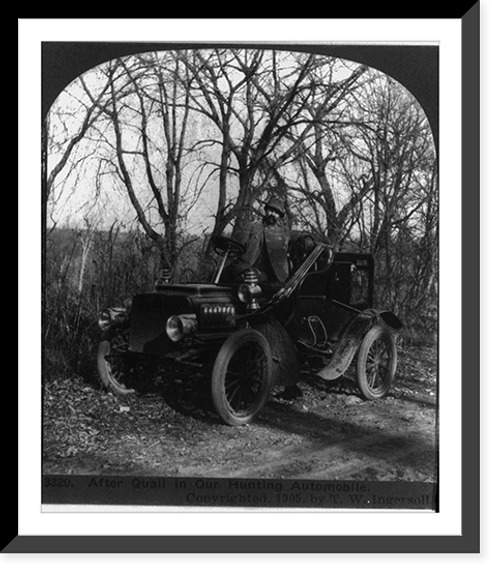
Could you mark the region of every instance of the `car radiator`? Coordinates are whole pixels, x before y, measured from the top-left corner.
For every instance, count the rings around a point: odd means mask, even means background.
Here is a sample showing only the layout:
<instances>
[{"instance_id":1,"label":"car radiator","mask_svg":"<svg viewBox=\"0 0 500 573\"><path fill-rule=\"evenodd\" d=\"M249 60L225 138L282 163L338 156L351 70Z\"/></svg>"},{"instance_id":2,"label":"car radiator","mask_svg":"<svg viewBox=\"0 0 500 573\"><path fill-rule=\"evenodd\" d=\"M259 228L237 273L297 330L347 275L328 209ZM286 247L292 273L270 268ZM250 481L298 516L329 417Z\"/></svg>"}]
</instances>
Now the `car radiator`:
<instances>
[{"instance_id":1,"label":"car radiator","mask_svg":"<svg viewBox=\"0 0 500 573\"><path fill-rule=\"evenodd\" d=\"M154 293L152 294L138 295L134 298L131 313L129 348L132 352L152 354L162 354L172 349L174 343L168 338L165 328L168 318L175 314L189 313L191 309L189 301L184 298L172 297Z\"/></svg>"}]
</instances>

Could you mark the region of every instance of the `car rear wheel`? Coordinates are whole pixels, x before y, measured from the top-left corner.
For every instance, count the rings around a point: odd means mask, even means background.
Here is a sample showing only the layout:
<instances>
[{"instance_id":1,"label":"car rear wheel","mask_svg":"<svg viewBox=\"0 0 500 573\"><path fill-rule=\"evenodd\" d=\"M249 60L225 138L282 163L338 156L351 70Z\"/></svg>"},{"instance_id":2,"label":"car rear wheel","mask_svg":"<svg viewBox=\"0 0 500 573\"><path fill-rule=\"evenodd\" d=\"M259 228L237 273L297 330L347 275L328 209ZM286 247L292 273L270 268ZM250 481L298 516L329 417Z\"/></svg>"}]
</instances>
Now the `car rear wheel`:
<instances>
[{"instance_id":1,"label":"car rear wheel","mask_svg":"<svg viewBox=\"0 0 500 573\"><path fill-rule=\"evenodd\" d=\"M268 399L272 382L272 358L270 346L265 337L258 331L251 329L244 329L234 333L223 344L217 356L212 373L212 396L216 412L228 425L237 426L250 423L259 413Z\"/></svg>"},{"instance_id":2,"label":"car rear wheel","mask_svg":"<svg viewBox=\"0 0 500 573\"><path fill-rule=\"evenodd\" d=\"M357 380L360 391L364 398L371 400L381 398L389 392L395 377L397 362L397 351L395 341L393 335L387 328L380 326L375 326L368 331L362 342L358 353L357 362Z\"/></svg>"}]
</instances>

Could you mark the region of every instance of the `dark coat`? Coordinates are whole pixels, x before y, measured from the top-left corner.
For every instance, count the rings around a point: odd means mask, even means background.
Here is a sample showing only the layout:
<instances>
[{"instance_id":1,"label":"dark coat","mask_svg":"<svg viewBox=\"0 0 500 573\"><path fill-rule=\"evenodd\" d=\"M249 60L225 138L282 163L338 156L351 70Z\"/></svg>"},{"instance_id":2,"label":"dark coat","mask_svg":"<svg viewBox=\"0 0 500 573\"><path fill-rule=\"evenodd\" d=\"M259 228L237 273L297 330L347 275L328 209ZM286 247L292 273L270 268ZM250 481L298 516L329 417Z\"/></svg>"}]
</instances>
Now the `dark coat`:
<instances>
[{"instance_id":1,"label":"dark coat","mask_svg":"<svg viewBox=\"0 0 500 573\"><path fill-rule=\"evenodd\" d=\"M284 282L288 278L290 271L288 257L288 247L290 239L290 232L286 225L280 221L273 225L266 225L261 221L256 221L251 228L246 243L246 252L228 266L225 273L227 277L235 278L248 268L254 268L261 272L260 280Z\"/></svg>"}]
</instances>

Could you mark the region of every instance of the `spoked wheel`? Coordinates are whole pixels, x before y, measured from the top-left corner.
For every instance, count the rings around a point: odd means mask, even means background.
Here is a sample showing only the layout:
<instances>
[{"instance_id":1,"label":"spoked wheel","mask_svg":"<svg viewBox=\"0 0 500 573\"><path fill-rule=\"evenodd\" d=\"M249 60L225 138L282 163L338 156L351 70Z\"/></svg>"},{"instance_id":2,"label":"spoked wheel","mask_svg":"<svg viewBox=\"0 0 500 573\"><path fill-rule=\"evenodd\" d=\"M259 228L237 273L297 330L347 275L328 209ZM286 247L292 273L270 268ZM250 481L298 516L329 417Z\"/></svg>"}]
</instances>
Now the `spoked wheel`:
<instances>
[{"instance_id":1,"label":"spoked wheel","mask_svg":"<svg viewBox=\"0 0 500 573\"><path fill-rule=\"evenodd\" d=\"M97 356L97 365L100 379L105 388L117 395L126 395L143 389L147 381L143 366L138 361L133 359L128 351L128 343L127 330L115 333L110 339L102 340L99 345Z\"/></svg>"},{"instance_id":2,"label":"spoked wheel","mask_svg":"<svg viewBox=\"0 0 500 573\"><path fill-rule=\"evenodd\" d=\"M272 377L272 358L270 346L266 339L261 333L251 329L245 329L236 332L229 337L222 346L217 356L212 374L212 396L215 408L220 417L229 425L236 426L250 423L257 415L266 403L271 389Z\"/></svg>"},{"instance_id":3,"label":"spoked wheel","mask_svg":"<svg viewBox=\"0 0 500 573\"><path fill-rule=\"evenodd\" d=\"M365 336L360 347L357 360L357 380L359 388L362 394L366 399L371 400L377 399L386 395L390 389L394 379L397 365L397 351L394 338L389 330L381 326L374 326Z\"/></svg>"}]
</instances>

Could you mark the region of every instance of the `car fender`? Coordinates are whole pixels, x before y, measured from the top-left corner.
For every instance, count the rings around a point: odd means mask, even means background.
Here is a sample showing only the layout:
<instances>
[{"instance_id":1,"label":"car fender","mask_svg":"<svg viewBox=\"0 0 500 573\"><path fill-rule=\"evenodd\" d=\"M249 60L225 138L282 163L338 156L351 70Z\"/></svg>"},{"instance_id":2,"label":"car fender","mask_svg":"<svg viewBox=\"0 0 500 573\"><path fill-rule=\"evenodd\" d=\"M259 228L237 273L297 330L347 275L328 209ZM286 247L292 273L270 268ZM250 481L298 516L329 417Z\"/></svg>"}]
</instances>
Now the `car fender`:
<instances>
[{"instance_id":1,"label":"car fender","mask_svg":"<svg viewBox=\"0 0 500 573\"><path fill-rule=\"evenodd\" d=\"M130 324L130 316L127 308L123 307L110 307L101 310L99 314L98 325L102 333L101 340L111 340L117 329L124 329Z\"/></svg>"},{"instance_id":2,"label":"car fender","mask_svg":"<svg viewBox=\"0 0 500 573\"><path fill-rule=\"evenodd\" d=\"M326 380L334 380L342 376L349 367L363 339L372 327L383 322L397 327L397 323L401 324L398 318L392 313L381 312L373 309L368 309L358 313L346 326L342 332L338 343L328 364L316 374Z\"/></svg>"}]
</instances>

